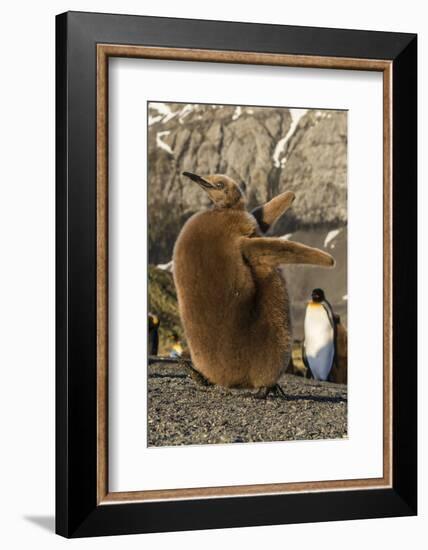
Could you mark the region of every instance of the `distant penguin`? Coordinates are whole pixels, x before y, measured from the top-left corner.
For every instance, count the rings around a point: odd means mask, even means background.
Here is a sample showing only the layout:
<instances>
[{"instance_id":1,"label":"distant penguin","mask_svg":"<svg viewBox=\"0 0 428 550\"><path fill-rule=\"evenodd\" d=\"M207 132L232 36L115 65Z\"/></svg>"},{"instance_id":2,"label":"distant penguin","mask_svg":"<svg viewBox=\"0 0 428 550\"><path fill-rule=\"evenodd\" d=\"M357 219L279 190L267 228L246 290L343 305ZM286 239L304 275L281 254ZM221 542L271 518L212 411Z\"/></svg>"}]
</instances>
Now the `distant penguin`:
<instances>
[{"instance_id":1,"label":"distant penguin","mask_svg":"<svg viewBox=\"0 0 428 550\"><path fill-rule=\"evenodd\" d=\"M294 193L284 192L250 214L246 211L244 197L237 183L225 175L200 176L186 171L184 174L204 190L214 204L212 208L194 215L186 222L176 241L173 256L174 274L180 313L194 368L210 382L226 387L249 388L260 388L259 396L264 397L272 390L279 391L278 380L290 361L292 337L289 309L289 300L285 281L278 267L282 264L309 264L332 267L335 260L327 253L298 243L261 235L287 210L294 200Z\"/></svg>"},{"instance_id":2,"label":"distant penguin","mask_svg":"<svg viewBox=\"0 0 428 550\"><path fill-rule=\"evenodd\" d=\"M148 355L158 355L159 337L159 330L160 322L159 318L155 315L149 312L148 317Z\"/></svg>"},{"instance_id":3,"label":"distant penguin","mask_svg":"<svg viewBox=\"0 0 428 550\"><path fill-rule=\"evenodd\" d=\"M182 357L183 353L183 348L181 344L177 335L174 335L173 340L173 344L170 349L169 356L172 358L178 359Z\"/></svg>"},{"instance_id":4,"label":"distant penguin","mask_svg":"<svg viewBox=\"0 0 428 550\"><path fill-rule=\"evenodd\" d=\"M324 290L317 288L312 291L312 300L307 304L304 326L303 360L313 376L317 380L326 381L329 377L335 358L336 321L334 313L330 303L326 300Z\"/></svg>"}]
</instances>

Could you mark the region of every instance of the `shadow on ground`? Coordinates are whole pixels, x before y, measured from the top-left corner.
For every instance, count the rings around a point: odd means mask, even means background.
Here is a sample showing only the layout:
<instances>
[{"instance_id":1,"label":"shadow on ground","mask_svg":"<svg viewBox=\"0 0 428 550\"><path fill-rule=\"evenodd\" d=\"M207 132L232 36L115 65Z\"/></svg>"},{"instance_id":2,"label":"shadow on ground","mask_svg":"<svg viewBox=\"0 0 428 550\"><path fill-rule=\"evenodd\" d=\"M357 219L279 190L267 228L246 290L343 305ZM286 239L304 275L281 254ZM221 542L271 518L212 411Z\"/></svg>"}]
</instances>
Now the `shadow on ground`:
<instances>
[{"instance_id":1,"label":"shadow on ground","mask_svg":"<svg viewBox=\"0 0 428 550\"><path fill-rule=\"evenodd\" d=\"M55 531L55 520L54 516L35 516L30 515L28 516L24 516L24 519L34 524L47 531L54 533Z\"/></svg>"}]
</instances>

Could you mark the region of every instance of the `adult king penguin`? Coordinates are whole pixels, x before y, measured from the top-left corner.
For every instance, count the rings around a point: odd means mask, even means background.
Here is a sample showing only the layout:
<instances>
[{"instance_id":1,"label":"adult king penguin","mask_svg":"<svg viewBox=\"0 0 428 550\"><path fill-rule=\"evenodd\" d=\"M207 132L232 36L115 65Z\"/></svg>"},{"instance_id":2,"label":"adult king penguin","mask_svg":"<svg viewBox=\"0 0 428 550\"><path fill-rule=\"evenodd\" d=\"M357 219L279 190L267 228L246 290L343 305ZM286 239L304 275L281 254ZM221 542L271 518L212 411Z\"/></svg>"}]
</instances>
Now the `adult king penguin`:
<instances>
[{"instance_id":1,"label":"adult king penguin","mask_svg":"<svg viewBox=\"0 0 428 550\"><path fill-rule=\"evenodd\" d=\"M325 297L324 290L317 288L312 291L312 300L308 302L305 315L304 330L303 358L305 365L309 368L311 373L316 380L326 381L329 377L331 371L335 360L336 320L332 307Z\"/></svg>"},{"instance_id":2,"label":"adult king penguin","mask_svg":"<svg viewBox=\"0 0 428 550\"><path fill-rule=\"evenodd\" d=\"M289 362L292 338L286 283L278 268L280 264L309 264L332 267L335 261L329 254L311 247L278 238L261 236L289 207L294 200L294 193L284 192L250 214L246 211L244 197L237 183L225 175L202 176L187 172L182 173L207 193L213 204L211 209L194 214L184 225L175 244L173 256L173 274L178 296L180 314L194 367L209 382L227 387L248 388L260 388L259 397L265 397L271 390L282 392L277 381Z\"/></svg>"}]
</instances>

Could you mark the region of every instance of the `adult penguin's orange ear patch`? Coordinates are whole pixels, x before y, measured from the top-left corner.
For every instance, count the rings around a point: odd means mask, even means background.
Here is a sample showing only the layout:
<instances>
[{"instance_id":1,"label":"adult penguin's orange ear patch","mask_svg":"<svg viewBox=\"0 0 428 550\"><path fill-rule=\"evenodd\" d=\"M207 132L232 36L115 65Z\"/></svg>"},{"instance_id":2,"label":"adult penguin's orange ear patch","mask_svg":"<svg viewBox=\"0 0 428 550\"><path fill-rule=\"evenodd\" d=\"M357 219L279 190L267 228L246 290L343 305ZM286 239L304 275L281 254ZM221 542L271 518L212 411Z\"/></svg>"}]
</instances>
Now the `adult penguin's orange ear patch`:
<instances>
[{"instance_id":1,"label":"adult penguin's orange ear patch","mask_svg":"<svg viewBox=\"0 0 428 550\"><path fill-rule=\"evenodd\" d=\"M260 229L263 233L266 233L279 217L287 211L295 200L295 193L287 191L275 197L263 205L258 207L251 212L257 221Z\"/></svg>"}]
</instances>

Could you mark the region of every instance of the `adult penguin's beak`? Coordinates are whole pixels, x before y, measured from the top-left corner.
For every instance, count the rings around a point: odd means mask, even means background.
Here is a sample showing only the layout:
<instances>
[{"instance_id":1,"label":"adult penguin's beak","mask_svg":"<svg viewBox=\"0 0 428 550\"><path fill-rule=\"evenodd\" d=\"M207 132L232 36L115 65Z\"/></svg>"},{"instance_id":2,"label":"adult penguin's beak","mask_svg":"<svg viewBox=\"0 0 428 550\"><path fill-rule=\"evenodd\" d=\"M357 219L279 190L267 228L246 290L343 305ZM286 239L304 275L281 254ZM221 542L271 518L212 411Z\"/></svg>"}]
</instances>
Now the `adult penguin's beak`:
<instances>
[{"instance_id":1,"label":"adult penguin's beak","mask_svg":"<svg viewBox=\"0 0 428 550\"><path fill-rule=\"evenodd\" d=\"M205 189L209 189L215 187L199 175L188 172L184 172L181 174L189 178Z\"/></svg>"}]
</instances>

